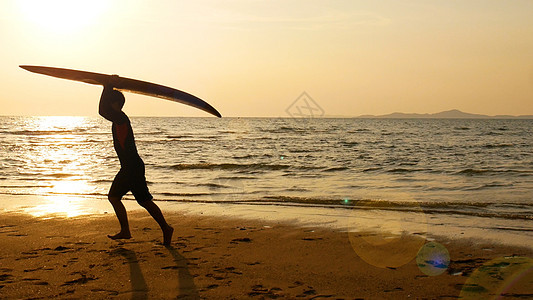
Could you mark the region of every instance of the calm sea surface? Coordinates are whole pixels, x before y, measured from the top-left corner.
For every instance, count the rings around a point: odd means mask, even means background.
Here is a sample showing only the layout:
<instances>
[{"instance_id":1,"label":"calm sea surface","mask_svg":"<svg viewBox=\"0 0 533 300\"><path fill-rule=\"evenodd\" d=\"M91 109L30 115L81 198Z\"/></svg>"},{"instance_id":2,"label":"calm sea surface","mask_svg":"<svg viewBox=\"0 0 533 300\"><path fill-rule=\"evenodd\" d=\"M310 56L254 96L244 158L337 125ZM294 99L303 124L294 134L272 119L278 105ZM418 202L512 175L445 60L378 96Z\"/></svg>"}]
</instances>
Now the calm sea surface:
<instances>
[{"instance_id":1,"label":"calm sea surface","mask_svg":"<svg viewBox=\"0 0 533 300\"><path fill-rule=\"evenodd\" d=\"M177 201L246 203L335 207L359 207L388 210L412 210L420 207L426 212L434 214L468 215L493 218L533 220L533 120L478 120L400 119L394 120L366 119L198 118L131 118L138 149L145 162L150 189L156 200ZM120 166L113 148L109 121L94 117L0 117L0 195L68 195L105 200L108 188Z\"/></svg>"}]
</instances>

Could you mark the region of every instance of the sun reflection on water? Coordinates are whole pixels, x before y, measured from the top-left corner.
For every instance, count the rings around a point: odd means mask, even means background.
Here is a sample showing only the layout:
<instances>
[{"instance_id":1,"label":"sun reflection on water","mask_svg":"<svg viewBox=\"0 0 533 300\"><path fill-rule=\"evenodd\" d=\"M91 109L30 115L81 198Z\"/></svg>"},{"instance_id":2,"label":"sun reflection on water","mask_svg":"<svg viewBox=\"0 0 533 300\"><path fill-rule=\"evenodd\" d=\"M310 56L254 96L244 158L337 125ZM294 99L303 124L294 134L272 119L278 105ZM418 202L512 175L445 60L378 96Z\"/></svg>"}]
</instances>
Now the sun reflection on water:
<instances>
[{"instance_id":1,"label":"sun reflection on water","mask_svg":"<svg viewBox=\"0 0 533 300\"><path fill-rule=\"evenodd\" d=\"M83 134L90 125L87 118L81 117L62 117L36 117L26 124L26 129L34 133L34 137L31 141L35 146L32 152L34 156L29 159L33 163L29 167L34 169L38 181L46 181L47 185L37 190L37 194L42 196L43 202L25 210L32 215L39 217L50 215L66 217L74 217L95 212L84 205L87 195L94 194L96 187L89 183L90 179L89 168L90 164L86 149L80 148L84 144L76 141L84 138ZM45 140L43 144L39 145L41 140Z\"/></svg>"},{"instance_id":2,"label":"sun reflection on water","mask_svg":"<svg viewBox=\"0 0 533 300\"><path fill-rule=\"evenodd\" d=\"M41 188L42 202L34 206L29 207L25 209L26 212L36 217L41 217L56 216L69 218L97 213L101 212L101 203L95 204L96 200L89 196L94 193L94 187L84 181L62 180L54 183L52 187L45 187Z\"/></svg>"},{"instance_id":3,"label":"sun reflection on water","mask_svg":"<svg viewBox=\"0 0 533 300\"><path fill-rule=\"evenodd\" d=\"M39 131L62 130L74 129L84 127L87 122L87 117L65 116L40 116L38 117L33 117L26 125L34 130Z\"/></svg>"},{"instance_id":4,"label":"sun reflection on water","mask_svg":"<svg viewBox=\"0 0 533 300\"><path fill-rule=\"evenodd\" d=\"M76 197L64 196L48 196L44 198L46 202L26 209L26 212L33 216L37 217L56 216L64 217L68 218L91 214L94 212L84 206L80 203L80 199Z\"/></svg>"}]
</instances>

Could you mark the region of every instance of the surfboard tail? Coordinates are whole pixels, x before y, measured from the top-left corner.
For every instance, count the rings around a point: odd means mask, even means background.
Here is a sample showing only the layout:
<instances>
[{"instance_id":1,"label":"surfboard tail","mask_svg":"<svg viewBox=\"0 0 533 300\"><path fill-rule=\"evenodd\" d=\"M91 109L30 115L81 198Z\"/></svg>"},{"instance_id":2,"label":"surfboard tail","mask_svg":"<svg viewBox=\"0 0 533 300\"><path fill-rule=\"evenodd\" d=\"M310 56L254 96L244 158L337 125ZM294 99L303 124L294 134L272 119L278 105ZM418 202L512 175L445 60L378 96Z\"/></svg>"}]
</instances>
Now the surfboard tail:
<instances>
[{"instance_id":1,"label":"surfboard tail","mask_svg":"<svg viewBox=\"0 0 533 300\"><path fill-rule=\"evenodd\" d=\"M122 91L146 95L184 104L197 108L220 118L223 116L211 105L203 100L193 95L186 92L165 86L143 81L136 80L128 78L120 77L115 88Z\"/></svg>"}]
</instances>

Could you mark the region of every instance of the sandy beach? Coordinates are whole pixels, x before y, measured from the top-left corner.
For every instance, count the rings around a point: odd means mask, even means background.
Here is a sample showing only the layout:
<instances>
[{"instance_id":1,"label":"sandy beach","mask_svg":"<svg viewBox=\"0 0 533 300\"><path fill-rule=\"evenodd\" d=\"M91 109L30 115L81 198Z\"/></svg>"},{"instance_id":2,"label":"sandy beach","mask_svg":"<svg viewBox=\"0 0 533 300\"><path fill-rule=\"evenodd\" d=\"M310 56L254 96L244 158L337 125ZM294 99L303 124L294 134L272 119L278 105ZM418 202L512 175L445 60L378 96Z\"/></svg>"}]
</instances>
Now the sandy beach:
<instances>
[{"instance_id":1,"label":"sandy beach","mask_svg":"<svg viewBox=\"0 0 533 300\"><path fill-rule=\"evenodd\" d=\"M155 222L144 211L133 211L130 215L133 239L113 242L105 234L114 233L118 227L115 217L111 213L68 218L56 217L46 218L6 212L0 215L0 299L38 299L57 298L102 299L106 298L131 299L276 299L465 299L490 298L501 294L504 299L524 299L533 296L533 252L530 248L500 245L468 239L423 238L412 235L398 237L368 232L349 233L326 228L298 227L288 223L172 213L166 217L176 230L172 247L166 248L161 243L161 234ZM407 255L406 245L426 246L428 241L437 241L446 248L449 254L449 263L421 258L421 251L413 257ZM385 265L399 257L405 260L397 266ZM364 245L357 241L367 241Z\"/></svg>"},{"instance_id":2,"label":"sandy beach","mask_svg":"<svg viewBox=\"0 0 533 300\"><path fill-rule=\"evenodd\" d=\"M0 39L3 45L0 67L0 300L61 299L430 299L533 300L533 1L460 1L438 0L382 1L269 0L135 1L1 0L0 5Z\"/></svg>"}]
</instances>

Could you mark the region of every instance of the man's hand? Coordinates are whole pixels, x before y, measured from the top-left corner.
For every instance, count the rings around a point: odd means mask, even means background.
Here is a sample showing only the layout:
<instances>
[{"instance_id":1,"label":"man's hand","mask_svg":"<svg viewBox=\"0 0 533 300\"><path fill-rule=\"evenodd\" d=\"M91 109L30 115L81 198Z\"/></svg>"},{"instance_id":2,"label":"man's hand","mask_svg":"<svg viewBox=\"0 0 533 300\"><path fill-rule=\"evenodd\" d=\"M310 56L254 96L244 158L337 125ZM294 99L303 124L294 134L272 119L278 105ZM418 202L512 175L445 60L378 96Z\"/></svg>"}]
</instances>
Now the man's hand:
<instances>
[{"instance_id":1,"label":"man's hand","mask_svg":"<svg viewBox=\"0 0 533 300\"><path fill-rule=\"evenodd\" d=\"M120 77L118 75L112 74L108 79L108 81L103 85L106 87L113 88L117 85L120 80Z\"/></svg>"}]
</instances>

